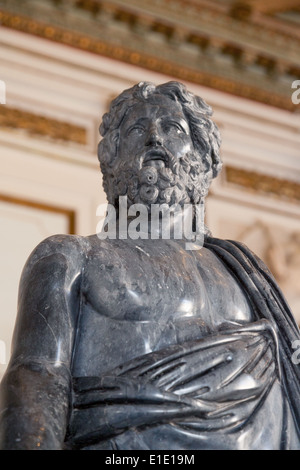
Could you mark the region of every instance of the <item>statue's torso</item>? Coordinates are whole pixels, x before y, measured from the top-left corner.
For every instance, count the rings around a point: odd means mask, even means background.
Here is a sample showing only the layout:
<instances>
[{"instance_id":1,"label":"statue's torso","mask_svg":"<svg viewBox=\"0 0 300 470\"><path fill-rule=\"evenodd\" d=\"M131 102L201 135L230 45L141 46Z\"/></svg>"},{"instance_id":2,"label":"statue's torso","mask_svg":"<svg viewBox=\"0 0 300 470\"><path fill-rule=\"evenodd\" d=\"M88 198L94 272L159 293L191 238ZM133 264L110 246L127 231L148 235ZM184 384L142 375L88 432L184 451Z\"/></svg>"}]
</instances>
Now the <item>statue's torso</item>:
<instances>
[{"instance_id":1,"label":"statue's torso","mask_svg":"<svg viewBox=\"0 0 300 470\"><path fill-rule=\"evenodd\" d=\"M204 248L198 252L185 250L183 246L174 241L130 240L112 240L105 242L93 238L84 274L79 333L76 340L76 349L73 374L79 376L99 375L131 359L167 346L201 338L215 332L220 328L228 327L253 321L253 316L249 303L240 287L220 261L208 250Z\"/></svg>"},{"instance_id":2,"label":"statue's torso","mask_svg":"<svg viewBox=\"0 0 300 470\"><path fill-rule=\"evenodd\" d=\"M174 241L120 240L101 241L92 236L83 275L81 308L76 339L72 375L78 377L100 376L135 358L174 345L203 338L226 328L233 328L255 321L250 303L242 289L220 260L209 249L203 248L199 251L185 251L184 245ZM211 432L207 433L189 432L171 423L143 429L138 431L131 429L91 447L98 449L206 449L280 448L283 408L281 386L276 381L267 400L254 421L236 433ZM262 425L267 420L268 426Z\"/></svg>"}]
</instances>

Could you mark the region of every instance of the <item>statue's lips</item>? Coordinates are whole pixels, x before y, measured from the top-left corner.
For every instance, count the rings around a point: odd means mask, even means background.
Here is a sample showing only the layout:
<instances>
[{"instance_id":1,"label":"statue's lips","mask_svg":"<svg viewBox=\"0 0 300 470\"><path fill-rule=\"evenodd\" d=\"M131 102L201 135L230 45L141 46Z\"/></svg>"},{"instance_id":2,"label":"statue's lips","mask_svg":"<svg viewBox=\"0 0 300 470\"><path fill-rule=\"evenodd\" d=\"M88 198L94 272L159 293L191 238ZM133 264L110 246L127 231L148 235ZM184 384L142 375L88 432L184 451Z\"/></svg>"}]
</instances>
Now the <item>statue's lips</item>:
<instances>
[{"instance_id":1,"label":"statue's lips","mask_svg":"<svg viewBox=\"0 0 300 470\"><path fill-rule=\"evenodd\" d=\"M163 149L156 148L147 152L144 159L143 164L146 166L167 167L168 165L168 157L166 153Z\"/></svg>"}]
</instances>

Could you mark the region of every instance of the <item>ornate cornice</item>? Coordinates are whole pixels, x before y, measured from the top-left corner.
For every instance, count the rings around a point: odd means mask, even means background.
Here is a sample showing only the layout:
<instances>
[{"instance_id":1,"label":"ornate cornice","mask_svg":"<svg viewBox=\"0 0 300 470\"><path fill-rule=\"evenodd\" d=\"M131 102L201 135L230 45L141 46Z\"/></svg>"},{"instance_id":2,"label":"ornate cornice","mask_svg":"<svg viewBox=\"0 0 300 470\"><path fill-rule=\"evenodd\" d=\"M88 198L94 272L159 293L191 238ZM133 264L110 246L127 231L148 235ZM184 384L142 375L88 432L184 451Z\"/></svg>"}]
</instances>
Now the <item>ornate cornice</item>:
<instances>
[{"instance_id":1,"label":"ornate cornice","mask_svg":"<svg viewBox=\"0 0 300 470\"><path fill-rule=\"evenodd\" d=\"M225 166L225 177L227 182L257 193L267 194L293 202L300 202L300 184L296 182L284 179L278 178L268 175L230 166Z\"/></svg>"},{"instance_id":2,"label":"ornate cornice","mask_svg":"<svg viewBox=\"0 0 300 470\"><path fill-rule=\"evenodd\" d=\"M288 32L282 31L276 34L271 28L267 31L253 23L245 23L227 14L220 3L188 0L176 0L172 3L164 1L143 2L118 0L109 1L83 0L67 0L58 2L42 0L36 8L30 10L31 0L21 3L14 1L6 2L0 1L5 7L0 10L0 21L3 26L24 32L87 51L168 75L181 80L185 80L290 111L295 111L299 108L291 100L291 83L300 76L300 67L296 59L300 55L299 39Z\"/></svg>"},{"instance_id":3,"label":"ornate cornice","mask_svg":"<svg viewBox=\"0 0 300 470\"><path fill-rule=\"evenodd\" d=\"M0 106L0 127L3 129L21 129L33 135L35 135L52 138L52 139L66 141L82 145L86 145L87 141L86 129L82 127L33 113L19 109L11 108L6 105L4 106Z\"/></svg>"}]
</instances>

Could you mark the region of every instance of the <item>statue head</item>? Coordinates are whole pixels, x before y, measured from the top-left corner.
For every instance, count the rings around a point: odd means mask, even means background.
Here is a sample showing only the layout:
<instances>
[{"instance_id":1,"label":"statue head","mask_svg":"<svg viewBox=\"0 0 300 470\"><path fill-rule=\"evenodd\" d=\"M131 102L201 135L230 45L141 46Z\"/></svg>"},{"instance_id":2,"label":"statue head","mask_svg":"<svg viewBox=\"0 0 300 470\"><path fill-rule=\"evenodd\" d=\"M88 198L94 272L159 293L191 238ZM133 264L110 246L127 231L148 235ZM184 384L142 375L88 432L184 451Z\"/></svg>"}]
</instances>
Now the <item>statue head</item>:
<instances>
[{"instance_id":1,"label":"statue head","mask_svg":"<svg viewBox=\"0 0 300 470\"><path fill-rule=\"evenodd\" d=\"M99 129L103 139L99 142L98 155L103 176L103 184L109 203L116 205L119 197L127 195L129 204L142 203L149 206L154 203L181 204L189 203L198 204L207 194L212 180L221 171L222 163L219 155L220 137L216 124L211 120L212 110L201 98L189 92L183 84L176 82L170 82L157 86L148 82L142 82L121 93L111 104L109 112L104 115Z\"/></svg>"}]
</instances>

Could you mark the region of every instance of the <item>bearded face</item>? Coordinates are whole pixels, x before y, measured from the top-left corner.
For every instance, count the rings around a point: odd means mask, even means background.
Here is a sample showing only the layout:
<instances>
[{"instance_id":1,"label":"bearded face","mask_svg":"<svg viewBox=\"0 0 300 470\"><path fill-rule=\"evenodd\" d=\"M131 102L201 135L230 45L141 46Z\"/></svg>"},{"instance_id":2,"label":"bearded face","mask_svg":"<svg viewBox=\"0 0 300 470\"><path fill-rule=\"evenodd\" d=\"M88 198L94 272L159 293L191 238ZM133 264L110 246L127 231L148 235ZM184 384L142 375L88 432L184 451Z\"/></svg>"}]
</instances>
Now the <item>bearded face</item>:
<instances>
[{"instance_id":1,"label":"bearded face","mask_svg":"<svg viewBox=\"0 0 300 470\"><path fill-rule=\"evenodd\" d=\"M169 205L178 204L182 205L187 203L198 204L206 192L204 182L204 175L197 158L193 152L177 160L171 155L162 163L161 159L148 160L142 158L135 161L136 164L129 168L120 164L115 175L116 191L117 196L127 195L129 205L140 203L145 204L149 209L151 204L161 204L165 203ZM154 166L151 162L155 162Z\"/></svg>"},{"instance_id":2,"label":"bearded face","mask_svg":"<svg viewBox=\"0 0 300 470\"><path fill-rule=\"evenodd\" d=\"M140 103L134 106L122 122L120 129L118 156L114 169L113 181L115 200L120 196L127 195L129 205L141 202L150 208L151 204L198 204L201 198L206 195L209 185L208 176L203 170L203 164L194 148L189 126L183 113L180 104L165 96L153 96L146 104Z\"/></svg>"}]
</instances>

